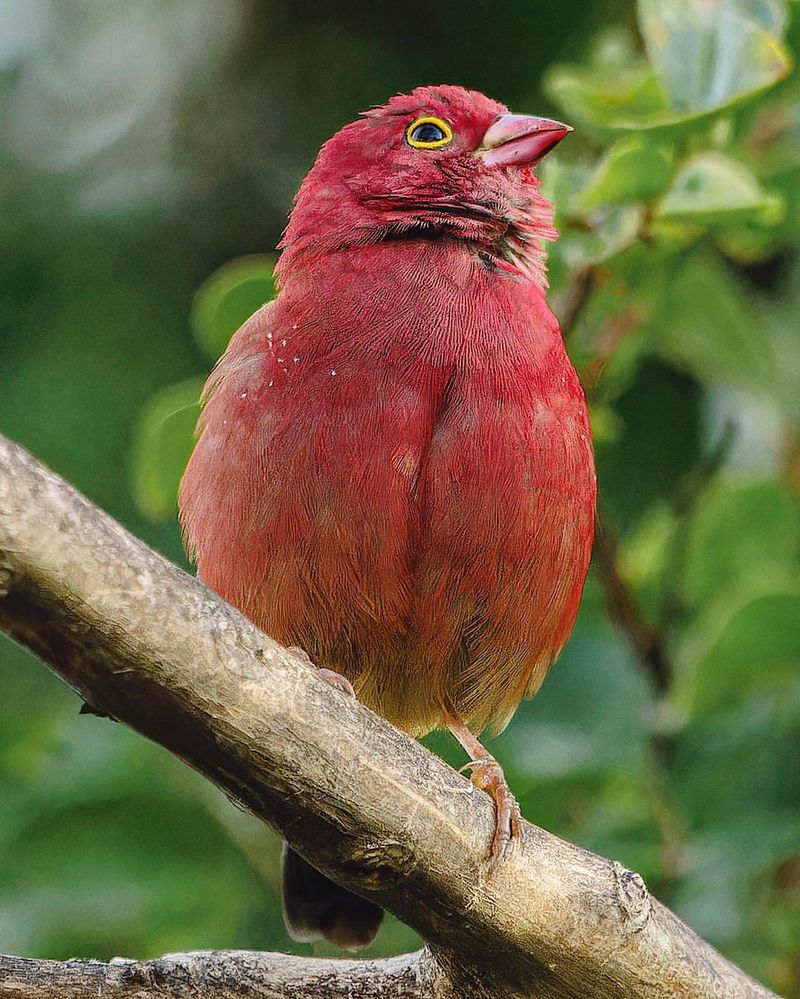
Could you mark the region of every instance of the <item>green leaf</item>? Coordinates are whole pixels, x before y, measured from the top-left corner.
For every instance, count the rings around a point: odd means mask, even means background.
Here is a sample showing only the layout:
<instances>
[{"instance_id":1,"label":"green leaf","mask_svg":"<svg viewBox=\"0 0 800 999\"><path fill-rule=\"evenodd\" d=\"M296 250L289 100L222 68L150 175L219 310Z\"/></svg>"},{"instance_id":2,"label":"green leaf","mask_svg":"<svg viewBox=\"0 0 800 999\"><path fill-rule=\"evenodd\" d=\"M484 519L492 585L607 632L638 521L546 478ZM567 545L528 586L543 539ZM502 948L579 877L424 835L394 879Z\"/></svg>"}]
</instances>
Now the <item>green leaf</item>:
<instances>
[{"instance_id":1,"label":"green leaf","mask_svg":"<svg viewBox=\"0 0 800 999\"><path fill-rule=\"evenodd\" d=\"M651 350L710 385L732 385L750 388L772 389L776 377L776 360L772 341L754 306L751 293L745 290L730 268L715 254L701 248L686 260L672 279L661 313L647 332Z\"/></svg>"},{"instance_id":2,"label":"green leaf","mask_svg":"<svg viewBox=\"0 0 800 999\"><path fill-rule=\"evenodd\" d=\"M640 206L608 204L593 213L589 227L582 218L576 221L575 217L585 214L579 198L591 175L590 167L586 164L558 158L545 162L542 174L542 191L556 205L556 224L561 234L560 239L550 248L548 262L552 285L563 288L576 269L605 262L639 241L644 209Z\"/></svg>"},{"instance_id":3,"label":"green leaf","mask_svg":"<svg viewBox=\"0 0 800 999\"><path fill-rule=\"evenodd\" d=\"M782 243L780 231L772 228L766 229L750 221L717 229L713 234L714 240L721 250L733 263L743 267L763 262L774 257L779 250Z\"/></svg>"},{"instance_id":4,"label":"green leaf","mask_svg":"<svg viewBox=\"0 0 800 999\"><path fill-rule=\"evenodd\" d=\"M675 544L677 521L673 511L668 503L661 502L653 505L635 528L621 543L619 554L619 568L622 576L636 595L637 606L645 620L655 625L659 623L663 605L665 568L670 565L671 553Z\"/></svg>"},{"instance_id":5,"label":"green leaf","mask_svg":"<svg viewBox=\"0 0 800 999\"><path fill-rule=\"evenodd\" d=\"M565 118L574 123L603 131L623 126L635 127L637 123L662 115L669 110L664 95L652 70L642 58L631 33L618 28L605 31L597 37L580 65L556 65L545 75L544 86L548 94L564 111Z\"/></svg>"},{"instance_id":6,"label":"green leaf","mask_svg":"<svg viewBox=\"0 0 800 999\"><path fill-rule=\"evenodd\" d=\"M582 192L579 204L585 211L590 211L604 204L622 204L647 200L663 192L668 185L671 177L672 161L672 147L654 143L643 136L631 136L620 140L610 148L597 166L588 184Z\"/></svg>"},{"instance_id":7,"label":"green leaf","mask_svg":"<svg viewBox=\"0 0 800 999\"><path fill-rule=\"evenodd\" d=\"M654 74L645 63L636 66L618 67L612 72L579 66L556 66L545 75L544 85L546 92L564 111L565 117L576 124L607 130L619 128L632 130L651 120L659 121L668 110Z\"/></svg>"},{"instance_id":8,"label":"green leaf","mask_svg":"<svg viewBox=\"0 0 800 999\"><path fill-rule=\"evenodd\" d=\"M683 851L685 868L682 880L671 900L676 912L699 932L717 945L727 947L740 935L751 934L755 930L754 909L759 890L769 873L769 866L788 854L797 841L797 821L795 812L766 809L757 811L741 807L738 815L732 816L728 824L709 829L691 839ZM742 800L734 778L725 785L733 801ZM713 761L716 768L725 768L724 760ZM742 763L746 769L748 762L745 758Z\"/></svg>"},{"instance_id":9,"label":"green leaf","mask_svg":"<svg viewBox=\"0 0 800 999\"><path fill-rule=\"evenodd\" d=\"M682 596L687 603L700 606L730 584L740 588L750 576L763 574L765 569L784 575L800 567L800 512L789 494L775 482L732 483L728 481L717 481L707 488L694 514L688 537L683 579Z\"/></svg>"},{"instance_id":10,"label":"green leaf","mask_svg":"<svg viewBox=\"0 0 800 999\"><path fill-rule=\"evenodd\" d=\"M771 86L788 74L792 65L791 57L780 41L785 21L785 7L780 0L638 0L639 21L650 61L666 93L671 109L678 112L695 112L722 108Z\"/></svg>"},{"instance_id":11,"label":"green leaf","mask_svg":"<svg viewBox=\"0 0 800 999\"><path fill-rule=\"evenodd\" d=\"M521 775L551 778L568 774L585 776L619 769L630 774L644 766L642 732L624 726L623 715L634 716L646 708L649 690L629 651L602 622L596 626L584 625L578 629L534 704L522 704L515 721L498 741L502 757L513 761L513 769ZM537 752L530 752L529 746L537 746Z\"/></svg>"},{"instance_id":12,"label":"green leaf","mask_svg":"<svg viewBox=\"0 0 800 999\"><path fill-rule=\"evenodd\" d=\"M593 394L593 402L614 398L631 385L640 363L651 348L645 333L654 316L659 314L666 291L670 287L671 259L654 243L638 240L608 261L597 271L592 293L573 330L568 330L571 354L580 367L586 370L590 380L597 379Z\"/></svg>"},{"instance_id":13,"label":"green leaf","mask_svg":"<svg viewBox=\"0 0 800 999\"><path fill-rule=\"evenodd\" d=\"M787 947L774 940L768 945L769 931L765 932L765 919L777 900L767 898L782 863L797 853L797 810L800 801L800 684L796 683L780 693L754 692L733 711L699 711L676 738L671 768L670 797L677 805L685 828L680 849L682 877L671 893L671 905L701 933L717 943L724 943L728 954L746 956L739 947L761 944L774 952ZM800 939L794 931L790 941ZM752 949L746 960L752 963Z\"/></svg>"},{"instance_id":14,"label":"green leaf","mask_svg":"<svg viewBox=\"0 0 800 999\"><path fill-rule=\"evenodd\" d=\"M620 425L620 432L611 446L599 442L596 447L601 517L616 529L621 541L636 528L642 517L665 496L670 496L697 462L700 445L700 407L702 396L700 386L672 367L649 358L636 369L635 380L615 401L615 409Z\"/></svg>"},{"instance_id":15,"label":"green leaf","mask_svg":"<svg viewBox=\"0 0 800 999\"><path fill-rule=\"evenodd\" d=\"M275 295L273 272L276 257L269 255L254 255L236 259L226 264L213 273L199 288L194 299L191 318L192 326L197 343L215 360L225 349L231 337L248 318Z\"/></svg>"},{"instance_id":16,"label":"green leaf","mask_svg":"<svg viewBox=\"0 0 800 999\"><path fill-rule=\"evenodd\" d=\"M781 813L800 804L800 684L795 683L780 697L768 691L745 699L734 711L701 713L687 723L675 743L674 771L675 789L682 811L695 829L729 830L735 822L745 820L753 813ZM754 859L754 843L745 839L740 842L744 861ZM763 828L764 835L771 823L765 822Z\"/></svg>"},{"instance_id":17,"label":"green leaf","mask_svg":"<svg viewBox=\"0 0 800 999\"><path fill-rule=\"evenodd\" d=\"M173 516L180 479L193 446L194 432L200 410L199 398L203 383L201 379L191 379L162 389L153 395L144 407L134 439L131 473L133 496L138 507L144 515L153 520L167 519Z\"/></svg>"},{"instance_id":18,"label":"green leaf","mask_svg":"<svg viewBox=\"0 0 800 999\"><path fill-rule=\"evenodd\" d=\"M590 417L592 432L592 437L595 442L612 443L618 436L621 430L620 422L613 408L606 404L596 403L591 406Z\"/></svg>"},{"instance_id":19,"label":"green leaf","mask_svg":"<svg viewBox=\"0 0 800 999\"><path fill-rule=\"evenodd\" d=\"M783 4L777 0L639 0L639 20L650 63L639 58L629 38L619 32L605 34L581 66L556 66L545 76L544 85L549 96L563 109L565 117L572 123L603 132L657 130L666 138L697 126L735 104L778 82L790 72L793 61L780 39L783 28Z\"/></svg>"},{"instance_id":20,"label":"green leaf","mask_svg":"<svg viewBox=\"0 0 800 999\"><path fill-rule=\"evenodd\" d=\"M598 211L590 229L567 228L556 245L558 254L562 262L570 269L576 269L609 261L619 253L636 244L640 237L643 213L642 209L637 206L622 206L612 205Z\"/></svg>"},{"instance_id":21,"label":"green leaf","mask_svg":"<svg viewBox=\"0 0 800 999\"><path fill-rule=\"evenodd\" d=\"M779 199L763 190L755 176L744 164L717 152L705 152L692 157L684 163L675 178L671 187L657 208L656 216L663 219L692 221L704 225L738 222L749 219L754 219L765 225L776 225L782 217L782 203Z\"/></svg>"},{"instance_id":22,"label":"green leaf","mask_svg":"<svg viewBox=\"0 0 800 999\"><path fill-rule=\"evenodd\" d=\"M687 641L682 651L685 679L681 685L688 710L695 717L707 712L728 710L741 704L754 695L771 689L778 697L796 685L800 660L800 582L796 588L757 594L750 592L737 603L727 600L724 606L713 605L693 629L693 641ZM773 590L775 583L768 584Z\"/></svg>"}]
</instances>

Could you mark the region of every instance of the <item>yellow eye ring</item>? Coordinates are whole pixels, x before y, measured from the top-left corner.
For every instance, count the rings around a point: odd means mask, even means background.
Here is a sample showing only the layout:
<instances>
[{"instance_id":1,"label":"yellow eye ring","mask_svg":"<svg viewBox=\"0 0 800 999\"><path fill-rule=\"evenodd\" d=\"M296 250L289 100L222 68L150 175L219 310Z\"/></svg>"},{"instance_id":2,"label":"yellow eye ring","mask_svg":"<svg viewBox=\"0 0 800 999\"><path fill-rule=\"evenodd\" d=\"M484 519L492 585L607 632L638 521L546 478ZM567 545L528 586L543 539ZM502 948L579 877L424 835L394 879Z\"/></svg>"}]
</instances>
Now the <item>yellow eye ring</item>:
<instances>
[{"instance_id":1,"label":"yellow eye ring","mask_svg":"<svg viewBox=\"0 0 800 999\"><path fill-rule=\"evenodd\" d=\"M452 129L448 122L440 118L432 116L425 116L417 119L410 124L406 130L406 142L414 148L423 149L431 149L443 147L452 141L453 135Z\"/></svg>"}]
</instances>

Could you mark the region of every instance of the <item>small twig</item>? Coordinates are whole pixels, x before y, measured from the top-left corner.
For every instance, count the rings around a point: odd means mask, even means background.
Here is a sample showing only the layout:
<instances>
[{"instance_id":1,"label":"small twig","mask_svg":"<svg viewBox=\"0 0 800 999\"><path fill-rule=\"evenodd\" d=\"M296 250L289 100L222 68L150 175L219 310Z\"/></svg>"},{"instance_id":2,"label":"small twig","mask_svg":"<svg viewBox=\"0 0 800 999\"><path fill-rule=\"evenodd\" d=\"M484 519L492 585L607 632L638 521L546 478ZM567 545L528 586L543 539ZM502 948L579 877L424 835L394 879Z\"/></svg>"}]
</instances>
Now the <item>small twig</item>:
<instances>
[{"instance_id":1,"label":"small twig","mask_svg":"<svg viewBox=\"0 0 800 999\"><path fill-rule=\"evenodd\" d=\"M591 297L594 287L596 272L594 266L587 266L575 271L566 289L561 297L560 306L557 311L559 315L560 324L565 336L572 332L581 313Z\"/></svg>"},{"instance_id":2,"label":"small twig","mask_svg":"<svg viewBox=\"0 0 800 999\"><path fill-rule=\"evenodd\" d=\"M596 540L594 553L596 569L607 596L609 608L613 618L627 635L641 662L646 668L657 691L662 694L668 689L673 671L666 650L663 630L650 624L643 619L636 603L635 597L626 581L620 573L618 562L618 542L610 527L598 517L596 524Z\"/></svg>"}]
</instances>

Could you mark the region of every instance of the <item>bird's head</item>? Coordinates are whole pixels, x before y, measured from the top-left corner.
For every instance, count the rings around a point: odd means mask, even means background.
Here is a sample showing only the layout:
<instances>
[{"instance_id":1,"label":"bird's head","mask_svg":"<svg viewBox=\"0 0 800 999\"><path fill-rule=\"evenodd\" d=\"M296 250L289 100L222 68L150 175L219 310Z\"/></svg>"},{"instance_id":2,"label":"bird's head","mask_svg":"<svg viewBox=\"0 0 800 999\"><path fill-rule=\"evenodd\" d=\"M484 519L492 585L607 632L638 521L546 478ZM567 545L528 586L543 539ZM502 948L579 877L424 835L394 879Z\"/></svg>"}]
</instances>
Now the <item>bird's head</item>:
<instances>
[{"instance_id":1,"label":"bird's head","mask_svg":"<svg viewBox=\"0 0 800 999\"><path fill-rule=\"evenodd\" d=\"M356 121L344 127L323 146L314 165L301 186L282 244L292 256L297 252L323 252L363 244L400 240L456 240L490 267L513 274L543 278L541 240L556 239L550 204L540 195L533 168L571 129L559 122L534 116L509 114L507 108L479 93L454 86L419 87L410 94L394 96L385 106L368 111Z\"/></svg>"}]
</instances>

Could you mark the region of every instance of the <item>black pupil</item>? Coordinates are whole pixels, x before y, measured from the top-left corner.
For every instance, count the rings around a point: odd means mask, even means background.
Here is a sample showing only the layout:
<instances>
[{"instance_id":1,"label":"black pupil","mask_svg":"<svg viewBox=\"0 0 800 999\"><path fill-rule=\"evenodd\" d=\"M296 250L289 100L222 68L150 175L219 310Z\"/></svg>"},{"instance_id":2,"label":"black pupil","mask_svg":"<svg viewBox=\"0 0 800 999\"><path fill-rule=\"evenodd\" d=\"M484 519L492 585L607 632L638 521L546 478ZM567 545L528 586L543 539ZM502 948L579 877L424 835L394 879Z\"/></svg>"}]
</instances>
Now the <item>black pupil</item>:
<instances>
[{"instance_id":1,"label":"black pupil","mask_svg":"<svg viewBox=\"0 0 800 999\"><path fill-rule=\"evenodd\" d=\"M411 133L411 137L415 142L428 143L438 142L447 137L446 134L442 128L434 123L430 122L425 122L416 126Z\"/></svg>"}]
</instances>

